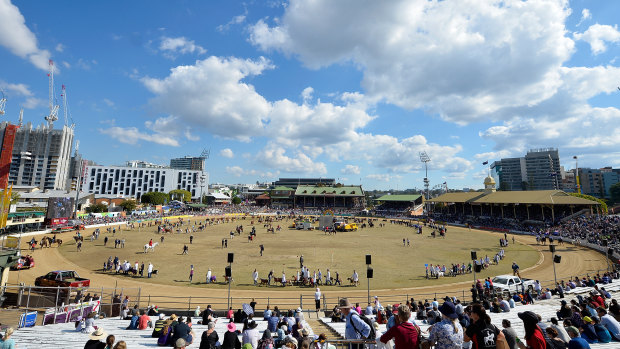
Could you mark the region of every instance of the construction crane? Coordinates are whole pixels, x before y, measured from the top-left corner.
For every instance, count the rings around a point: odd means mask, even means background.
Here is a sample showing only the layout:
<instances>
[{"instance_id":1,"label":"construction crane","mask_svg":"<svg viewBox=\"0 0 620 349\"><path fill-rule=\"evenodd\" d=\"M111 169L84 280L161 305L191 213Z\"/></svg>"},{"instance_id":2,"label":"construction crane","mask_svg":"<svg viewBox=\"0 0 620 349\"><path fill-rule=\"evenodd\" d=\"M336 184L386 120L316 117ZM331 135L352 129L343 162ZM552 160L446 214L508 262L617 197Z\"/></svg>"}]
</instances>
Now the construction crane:
<instances>
[{"instance_id":1,"label":"construction crane","mask_svg":"<svg viewBox=\"0 0 620 349\"><path fill-rule=\"evenodd\" d=\"M69 118L68 111L67 97L66 90L66 86L63 84L61 88L61 97L63 102L63 106L64 122L65 126L69 126L68 121ZM72 123L71 124L71 128L74 128L75 124L74 124L72 119L71 118Z\"/></svg>"},{"instance_id":2,"label":"construction crane","mask_svg":"<svg viewBox=\"0 0 620 349\"><path fill-rule=\"evenodd\" d=\"M24 109L22 108L20 109L19 120L19 125L17 126L22 127L23 123L23 117Z\"/></svg>"},{"instance_id":3,"label":"construction crane","mask_svg":"<svg viewBox=\"0 0 620 349\"><path fill-rule=\"evenodd\" d=\"M0 90L0 93L2 93L2 98L0 98L0 116L5 114L5 108L7 99L6 98L4 93L5 92Z\"/></svg>"},{"instance_id":4,"label":"construction crane","mask_svg":"<svg viewBox=\"0 0 620 349\"><path fill-rule=\"evenodd\" d=\"M49 115L45 117L46 122L47 121L50 128L53 128L53 124L58 118L58 112L59 106L54 104L54 77L53 79L54 71L54 64L52 60L49 60L49 70L48 74L49 86L49 111L50 111Z\"/></svg>"},{"instance_id":5,"label":"construction crane","mask_svg":"<svg viewBox=\"0 0 620 349\"><path fill-rule=\"evenodd\" d=\"M204 148L200 155L200 157L205 159L205 160L209 158L210 153L210 149L208 149Z\"/></svg>"}]
</instances>

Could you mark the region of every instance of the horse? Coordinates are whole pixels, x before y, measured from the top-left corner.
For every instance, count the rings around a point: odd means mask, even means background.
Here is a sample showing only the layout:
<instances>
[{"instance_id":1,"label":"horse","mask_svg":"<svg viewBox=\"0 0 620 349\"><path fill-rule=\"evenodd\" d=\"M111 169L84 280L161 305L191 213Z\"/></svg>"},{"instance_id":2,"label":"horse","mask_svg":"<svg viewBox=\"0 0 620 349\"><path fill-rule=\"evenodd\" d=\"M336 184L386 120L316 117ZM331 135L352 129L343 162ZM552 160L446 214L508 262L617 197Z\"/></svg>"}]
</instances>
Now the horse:
<instances>
[{"instance_id":1,"label":"horse","mask_svg":"<svg viewBox=\"0 0 620 349\"><path fill-rule=\"evenodd\" d=\"M152 246L151 247L148 243L144 245L144 253L147 253L150 249L153 253L154 252L154 248L159 244L156 242L152 244Z\"/></svg>"},{"instance_id":2,"label":"horse","mask_svg":"<svg viewBox=\"0 0 620 349\"><path fill-rule=\"evenodd\" d=\"M51 247L51 238L47 237L43 237L40 242L41 249L42 248L47 247L47 248Z\"/></svg>"},{"instance_id":3,"label":"horse","mask_svg":"<svg viewBox=\"0 0 620 349\"><path fill-rule=\"evenodd\" d=\"M61 247L61 246L63 242L61 239L56 239L57 247Z\"/></svg>"},{"instance_id":4,"label":"horse","mask_svg":"<svg viewBox=\"0 0 620 349\"><path fill-rule=\"evenodd\" d=\"M82 241L82 243L84 239L82 235L78 236L77 235L72 237L74 238L74 239L77 244L78 241Z\"/></svg>"},{"instance_id":5,"label":"horse","mask_svg":"<svg viewBox=\"0 0 620 349\"><path fill-rule=\"evenodd\" d=\"M346 278L349 280L350 284L350 285L357 286L359 285L359 281L355 281L353 278L349 277L350 278Z\"/></svg>"}]
</instances>

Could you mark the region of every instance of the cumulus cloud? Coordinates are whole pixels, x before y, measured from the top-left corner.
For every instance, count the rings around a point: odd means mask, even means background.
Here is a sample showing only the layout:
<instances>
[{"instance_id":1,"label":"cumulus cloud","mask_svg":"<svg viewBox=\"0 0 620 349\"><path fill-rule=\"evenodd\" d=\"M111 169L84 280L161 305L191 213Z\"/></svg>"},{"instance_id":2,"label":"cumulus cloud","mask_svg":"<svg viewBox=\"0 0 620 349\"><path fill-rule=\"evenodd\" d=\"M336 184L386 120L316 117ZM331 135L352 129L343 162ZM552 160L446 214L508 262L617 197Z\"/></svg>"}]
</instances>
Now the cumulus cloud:
<instances>
[{"instance_id":1,"label":"cumulus cloud","mask_svg":"<svg viewBox=\"0 0 620 349\"><path fill-rule=\"evenodd\" d=\"M292 156L286 155L286 149L283 148L274 143L270 143L257 153L257 160L265 166L271 168L275 168L287 172L310 174L326 174L327 170L325 164L322 162L315 162L307 155L300 151L298 151Z\"/></svg>"},{"instance_id":2,"label":"cumulus cloud","mask_svg":"<svg viewBox=\"0 0 620 349\"><path fill-rule=\"evenodd\" d=\"M238 25L244 22L248 13L246 8L244 14L235 16L227 23L223 25L219 25L216 29L220 32L224 32L230 30L231 26Z\"/></svg>"},{"instance_id":3,"label":"cumulus cloud","mask_svg":"<svg viewBox=\"0 0 620 349\"><path fill-rule=\"evenodd\" d=\"M583 22L592 18L591 12L586 8L585 7L582 11L582 15L580 20L577 24L576 26L580 26Z\"/></svg>"},{"instance_id":4,"label":"cumulus cloud","mask_svg":"<svg viewBox=\"0 0 620 349\"><path fill-rule=\"evenodd\" d=\"M399 175L385 174L370 174L365 177L365 178L382 182L389 182L393 180L398 180L402 178L403 177Z\"/></svg>"},{"instance_id":5,"label":"cumulus cloud","mask_svg":"<svg viewBox=\"0 0 620 349\"><path fill-rule=\"evenodd\" d=\"M361 170L359 166L347 164L341 171L342 174L360 174Z\"/></svg>"},{"instance_id":6,"label":"cumulus cloud","mask_svg":"<svg viewBox=\"0 0 620 349\"><path fill-rule=\"evenodd\" d=\"M234 156L234 152L229 148L225 148L220 151L220 156L227 158L233 158Z\"/></svg>"},{"instance_id":7,"label":"cumulus cloud","mask_svg":"<svg viewBox=\"0 0 620 349\"><path fill-rule=\"evenodd\" d=\"M265 51L275 50L298 57L304 64L312 68L318 68L341 62L352 62L362 70L364 75L362 85L370 98L378 98L407 109L424 109L438 114L446 120L463 123L488 119L490 115L509 118L501 112L503 108L535 104L551 96L558 87L558 70L573 52L574 42L565 36L565 20L570 13L564 1L518 1L498 2L476 1L411 1L407 0L384 2L351 0L334 2L327 0L308 1L292 0L272 26L263 18L250 27L250 42Z\"/></svg>"},{"instance_id":8,"label":"cumulus cloud","mask_svg":"<svg viewBox=\"0 0 620 349\"><path fill-rule=\"evenodd\" d=\"M195 44L194 40L191 40L184 37L177 37L173 38L163 36L161 40L159 48L168 58L175 58L179 54L188 54L192 53L201 54L206 54L206 49L196 44Z\"/></svg>"},{"instance_id":9,"label":"cumulus cloud","mask_svg":"<svg viewBox=\"0 0 620 349\"><path fill-rule=\"evenodd\" d=\"M227 166L225 169L226 172L236 177L240 177L240 176L245 174L245 171L239 166Z\"/></svg>"},{"instance_id":10,"label":"cumulus cloud","mask_svg":"<svg viewBox=\"0 0 620 349\"><path fill-rule=\"evenodd\" d=\"M165 135L154 133L155 134L150 134L139 131L136 127L130 127L124 128L115 126L107 129L100 129L101 134L105 134L113 138L122 143L133 145L138 143L138 141L145 141L152 142L157 144L177 147L179 144L177 140L171 137Z\"/></svg>"},{"instance_id":11,"label":"cumulus cloud","mask_svg":"<svg viewBox=\"0 0 620 349\"><path fill-rule=\"evenodd\" d=\"M56 51L59 52L63 52L65 48L65 47L62 43L58 43L55 48Z\"/></svg>"},{"instance_id":12,"label":"cumulus cloud","mask_svg":"<svg viewBox=\"0 0 620 349\"><path fill-rule=\"evenodd\" d=\"M30 89L28 85L21 83L16 84L14 83L8 83L4 81L0 80L0 90L4 91L8 96L9 99L13 96L20 97L24 97L23 101L21 101L20 106L26 109L33 109L45 105L45 102L41 99L35 97L33 92Z\"/></svg>"},{"instance_id":13,"label":"cumulus cloud","mask_svg":"<svg viewBox=\"0 0 620 349\"><path fill-rule=\"evenodd\" d=\"M10 0L0 0L0 32L5 34L0 36L0 45L5 47L14 54L22 58L27 59L37 68L44 70L48 70L48 61L51 55L49 51L39 48L37 39L33 32L27 27L25 19L18 7L12 4Z\"/></svg>"},{"instance_id":14,"label":"cumulus cloud","mask_svg":"<svg viewBox=\"0 0 620 349\"><path fill-rule=\"evenodd\" d=\"M620 33L618 30L617 25L612 26L608 25L601 25L597 23L591 26L583 33L575 33L573 37L577 40L582 40L586 42L590 45L592 53L595 55L601 54L607 50L606 42L615 43L620 42Z\"/></svg>"}]
</instances>

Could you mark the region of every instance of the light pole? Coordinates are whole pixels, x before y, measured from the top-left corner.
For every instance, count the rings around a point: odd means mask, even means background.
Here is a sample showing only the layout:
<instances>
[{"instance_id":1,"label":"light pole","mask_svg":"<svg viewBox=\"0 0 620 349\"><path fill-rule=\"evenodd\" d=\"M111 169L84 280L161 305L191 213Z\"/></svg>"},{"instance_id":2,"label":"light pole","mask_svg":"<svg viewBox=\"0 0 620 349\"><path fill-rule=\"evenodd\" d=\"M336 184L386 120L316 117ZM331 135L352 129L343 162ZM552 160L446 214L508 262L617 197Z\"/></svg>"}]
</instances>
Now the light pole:
<instances>
[{"instance_id":1,"label":"light pole","mask_svg":"<svg viewBox=\"0 0 620 349\"><path fill-rule=\"evenodd\" d=\"M470 253L471 253L472 264L473 272L473 277L474 287L476 283L476 274L477 256L477 252L472 250Z\"/></svg>"},{"instance_id":2,"label":"light pole","mask_svg":"<svg viewBox=\"0 0 620 349\"><path fill-rule=\"evenodd\" d=\"M560 262L560 260L561 256L557 255L558 259L556 262L555 248L556 246L551 244L549 247L550 252L552 252L552 261L554 273L554 287L558 286L557 285L556 269L555 264Z\"/></svg>"},{"instance_id":3,"label":"light pole","mask_svg":"<svg viewBox=\"0 0 620 349\"><path fill-rule=\"evenodd\" d=\"M199 204L202 204L203 198L203 191L204 183L206 179L206 177L204 173L201 173L200 180L200 197Z\"/></svg>"},{"instance_id":4,"label":"light pole","mask_svg":"<svg viewBox=\"0 0 620 349\"><path fill-rule=\"evenodd\" d=\"M371 255L369 254L366 255L367 273L367 279L368 289L367 287L368 295L368 304L370 304L370 279L373 278L373 269L374 268L370 267L371 263Z\"/></svg>"},{"instance_id":5,"label":"light pole","mask_svg":"<svg viewBox=\"0 0 620 349\"><path fill-rule=\"evenodd\" d=\"M575 177L577 193L580 194L581 194L581 192L579 180L579 173L578 162L578 158L577 156L573 156L573 159L575 159L575 164L576 162L575 169Z\"/></svg>"},{"instance_id":6,"label":"light pole","mask_svg":"<svg viewBox=\"0 0 620 349\"><path fill-rule=\"evenodd\" d=\"M228 309L226 310L230 309L231 305L230 291L232 278L232 269L231 269L234 258L234 253L228 253L227 260L229 264L230 265L225 268L225 275L228 279Z\"/></svg>"}]
</instances>

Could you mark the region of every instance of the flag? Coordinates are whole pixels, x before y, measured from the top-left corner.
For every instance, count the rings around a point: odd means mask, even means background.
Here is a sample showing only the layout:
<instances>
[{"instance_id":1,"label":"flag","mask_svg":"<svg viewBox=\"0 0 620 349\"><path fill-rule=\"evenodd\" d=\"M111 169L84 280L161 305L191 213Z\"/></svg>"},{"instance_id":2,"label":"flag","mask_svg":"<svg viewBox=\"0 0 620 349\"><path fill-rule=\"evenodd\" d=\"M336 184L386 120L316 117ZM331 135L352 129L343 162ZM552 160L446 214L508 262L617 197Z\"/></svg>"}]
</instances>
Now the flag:
<instances>
[{"instance_id":1,"label":"flag","mask_svg":"<svg viewBox=\"0 0 620 349\"><path fill-rule=\"evenodd\" d=\"M0 224L0 228L5 228L7 223L8 215L10 209L10 205L12 190L12 184L11 187L4 190L4 191L1 198L0 199L1 203Z\"/></svg>"},{"instance_id":2,"label":"flag","mask_svg":"<svg viewBox=\"0 0 620 349\"><path fill-rule=\"evenodd\" d=\"M484 162L483 161L482 165L487 165L489 163L488 160Z\"/></svg>"}]
</instances>

